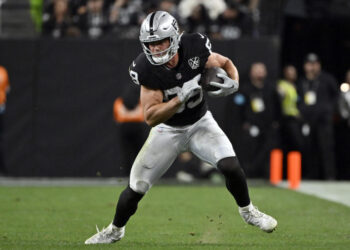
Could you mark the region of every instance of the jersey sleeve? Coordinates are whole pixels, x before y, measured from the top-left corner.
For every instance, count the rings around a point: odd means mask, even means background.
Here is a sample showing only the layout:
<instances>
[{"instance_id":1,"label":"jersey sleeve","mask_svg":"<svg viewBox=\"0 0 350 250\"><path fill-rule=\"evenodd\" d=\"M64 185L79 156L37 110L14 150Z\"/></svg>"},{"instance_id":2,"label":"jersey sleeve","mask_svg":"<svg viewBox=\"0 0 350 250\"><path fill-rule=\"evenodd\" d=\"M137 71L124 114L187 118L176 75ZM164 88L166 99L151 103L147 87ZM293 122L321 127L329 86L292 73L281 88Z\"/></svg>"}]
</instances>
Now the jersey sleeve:
<instances>
[{"instance_id":1,"label":"jersey sleeve","mask_svg":"<svg viewBox=\"0 0 350 250\"><path fill-rule=\"evenodd\" d=\"M194 33L189 35L187 39L188 39L187 46L189 46L189 50L190 50L189 54L192 56L199 56L200 60L200 68L204 68L205 65L208 59L208 58L212 52L212 46L210 40L207 36L200 33Z\"/></svg>"},{"instance_id":2,"label":"jersey sleeve","mask_svg":"<svg viewBox=\"0 0 350 250\"><path fill-rule=\"evenodd\" d=\"M140 54L131 64L129 67L129 74L133 82L138 85L142 85L151 88L155 89L158 87L155 85L156 81L152 81L152 75L153 77L151 66L148 62L146 57L142 54Z\"/></svg>"},{"instance_id":3,"label":"jersey sleeve","mask_svg":"<svg viewBox=\"0 0 350 250\"><path fill-rule=\"evenodd\" d=\"M140 78L140 75L142 79L142 68L141 66L140 68L139 61L140 61L139 58L141 56L139 56L133 61L129 67L129 74L133 83L138 84L136 85L141 85L140 80L143 81Z\"/></svg>"},{"instance_id":4,"label":"jersey sleeve","mask_svg":"<svg viewBox=\"0 0 350 250\"><path fill-rule=\"evenodd\" d=\"M194 39L196 39L196 44L197 44L200 51L199 51L201 56L204 56L209 57L212 52L212 47L210 39L207 36L200 33L196 33Z\"/></svg>"}]
</instances>

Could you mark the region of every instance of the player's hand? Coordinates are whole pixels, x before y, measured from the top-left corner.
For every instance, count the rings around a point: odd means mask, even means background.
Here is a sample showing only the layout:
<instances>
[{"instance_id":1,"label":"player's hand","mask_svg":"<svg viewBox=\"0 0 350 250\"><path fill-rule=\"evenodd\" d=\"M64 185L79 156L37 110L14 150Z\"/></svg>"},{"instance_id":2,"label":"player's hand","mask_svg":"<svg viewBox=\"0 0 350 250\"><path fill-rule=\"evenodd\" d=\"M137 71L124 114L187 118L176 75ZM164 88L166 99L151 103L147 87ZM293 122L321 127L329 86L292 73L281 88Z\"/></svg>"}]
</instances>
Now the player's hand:
<instances>
[{"instance_id":1,"label":"player's hand","mask_svg":"<svg viewBox=\"0 0 350 250\"><path fill-rule=\"evenodd\" d=\"M197 92L201 91L201 87L198 83L199 79L200 81L201 74L198 74L192 79L184 83L181 89L177 94L180 101L182 103L186 102L190 97L195 95Z\"/></svg>"},{"instance_id":2,"label":"player's hand","mask_svg":"<svg viewBox=\"0 0 350 250\"><path fill-rule=\"evenodd\" d=\"M225 81L222 83L212 82L208 83L212 86L220 88L219 90L212 91L208 91L208 95L214 97L220 97L229 95L237 91L239 87L239 82L235 80L234 80L227 76L219 73L218 75L217 73L217 77L221 78Z\"/></svg>"}]
</instances>

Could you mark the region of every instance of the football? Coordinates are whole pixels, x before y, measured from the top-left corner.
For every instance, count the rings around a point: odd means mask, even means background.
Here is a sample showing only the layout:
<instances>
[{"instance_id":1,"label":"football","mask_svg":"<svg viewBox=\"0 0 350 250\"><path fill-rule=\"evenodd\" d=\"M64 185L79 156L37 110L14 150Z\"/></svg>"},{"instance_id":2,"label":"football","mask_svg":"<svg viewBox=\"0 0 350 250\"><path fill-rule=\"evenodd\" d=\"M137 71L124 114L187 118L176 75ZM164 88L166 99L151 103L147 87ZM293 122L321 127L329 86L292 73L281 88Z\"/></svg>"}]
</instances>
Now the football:
<instances>
[{"instance_id":1,"label":"football","mask_svg":"<svg viewBox=\"0 0 350 250\"><path fill-rule=\"evenodd\" d=\"M224 82L222 78L217 77L217 74L220 73L226 75L227 75L226 71L223 69L219 67L215 67L211 68L205 69L201 76L201 78L199 82L199 85L201 85L203 90L208 91L212 91L219 90L219 88L217 87L212 86L208 83L212 82L224 83L222 82Z\"/></svg>"}]
</instances>

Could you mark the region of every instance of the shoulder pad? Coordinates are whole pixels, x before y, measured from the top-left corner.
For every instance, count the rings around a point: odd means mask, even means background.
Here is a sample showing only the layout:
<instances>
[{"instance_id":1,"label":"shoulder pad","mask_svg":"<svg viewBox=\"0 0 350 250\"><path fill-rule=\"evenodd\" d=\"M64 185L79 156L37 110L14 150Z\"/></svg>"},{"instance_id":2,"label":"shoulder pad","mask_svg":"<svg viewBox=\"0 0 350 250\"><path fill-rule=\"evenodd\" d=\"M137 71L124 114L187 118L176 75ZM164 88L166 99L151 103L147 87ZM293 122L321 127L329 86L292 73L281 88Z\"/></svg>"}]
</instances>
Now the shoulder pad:
<instances>
[{"instance_id":1,"label":"shoulder pad","mask_svg":"<svg viewBox=\"0 0 350 250\"><path fill-rule=\"evenodd\" d=\"M210 52L208 53L212 53L212 46L210 40L206 35L199 33L194 33L196 34L192 34L194 35L193 40L195 40L195 42L196 42L200 45L205 46L205 48Z\"/></svg>"},{"instance_id":2,"label":"shoulder pad","mask_svg":"<svg viewBox=\"0 0 350 250\"><path fill-rule=\"evenodd\" d=\"M181 41L184 44L188 44L184 46L189 46L193 47L193 50L205 52L211 54L212 52L212 46L210 40L207 36L200 33L194 33L192 34L187 34L183 35Z\"/></svg>"}]
</instances>

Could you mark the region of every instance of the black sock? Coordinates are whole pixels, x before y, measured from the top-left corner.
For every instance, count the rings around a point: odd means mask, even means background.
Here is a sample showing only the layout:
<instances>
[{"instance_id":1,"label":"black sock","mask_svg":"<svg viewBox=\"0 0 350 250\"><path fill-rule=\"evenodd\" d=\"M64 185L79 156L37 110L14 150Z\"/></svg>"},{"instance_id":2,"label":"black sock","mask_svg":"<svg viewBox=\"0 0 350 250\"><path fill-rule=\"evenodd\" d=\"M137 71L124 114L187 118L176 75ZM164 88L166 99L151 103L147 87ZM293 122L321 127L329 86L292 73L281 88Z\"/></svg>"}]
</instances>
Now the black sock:
<instances>
[{"instance_id":1,"label":"black sock","mask_svg":"<svg viewBox=\"0 0 350 250\"><path fill-rule=\"evenodd\" d=\"M127 187L120 195L116 209L116 213L113 222L114 226L121 227L125 226L130 217L135 213L137 209L138 203L142 198L145 195L134 192L128 185Z\"/></svg>"},{"instance_id":2,"label":"black sock","mask_svg":"<svg viewBox=\"0 0 350 250\"><path fill-rule=\"evenodd\" d=\"M250 205L250 199L246 180L245 175L242 168L241 168L237 157L229 157L223 159L218 162L217 167L221 171L225 178L227 188L232 195L235 199L239 207L244 207Z\"/></svg>"}]
</instances>

